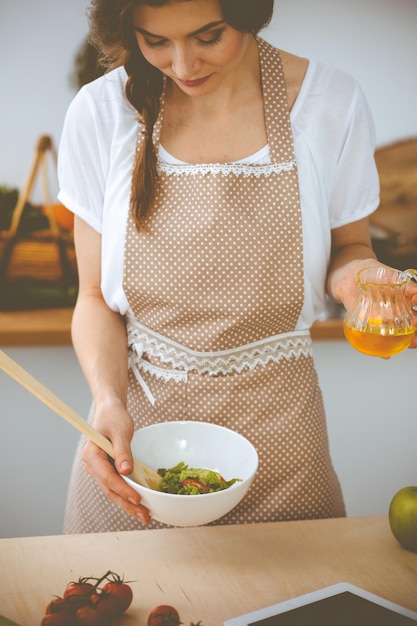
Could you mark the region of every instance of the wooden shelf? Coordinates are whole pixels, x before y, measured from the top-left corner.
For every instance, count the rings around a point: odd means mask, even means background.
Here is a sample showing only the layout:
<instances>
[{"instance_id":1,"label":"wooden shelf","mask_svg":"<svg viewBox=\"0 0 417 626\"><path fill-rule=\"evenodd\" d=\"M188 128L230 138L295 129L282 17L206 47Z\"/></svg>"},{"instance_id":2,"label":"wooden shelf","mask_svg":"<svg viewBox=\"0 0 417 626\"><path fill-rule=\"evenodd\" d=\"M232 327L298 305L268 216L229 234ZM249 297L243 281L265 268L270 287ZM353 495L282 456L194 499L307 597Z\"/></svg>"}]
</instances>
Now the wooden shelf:
<instances>
[{"instance_id":1,"label":"wooden shelf","mask_svg":"<svg viewBox=\"0 0 417 626\"><path fill-rule=\"evenodd\" d=\"M51 309L28 311L0 312L0 346L6 347L17 346L48 346L71 345L71 333L70 329L72 313L71 307L61 309ZM313 340L340 340L344 339L341 319L328 319L314 324L311 332Z\"/></svg>"},{"instance_id":2,"label":"wooden shelf","mask_svg":"<svg viewBox=\"0 0 417 626\"><path fill-rule=\"evenodd\" d=\"M328 319L320 322L317 322L312 326L311 331L311 336L313 340L320 341L345 340L343 328L343 319Z\"/></svg>"},{"instance_id":3,"label":"wooden shelf","mask_svg":"<svg viewBox=\"0 0 417 626\"><path fill-rule=\"evenodd\" d=\"M51 309L27 311L0 312L0 345L5 347L10 346L48 346L71 345L71 334L70 329L72 313L72 308L64 308L62 309Z\"/></svg>"}]
</instances>

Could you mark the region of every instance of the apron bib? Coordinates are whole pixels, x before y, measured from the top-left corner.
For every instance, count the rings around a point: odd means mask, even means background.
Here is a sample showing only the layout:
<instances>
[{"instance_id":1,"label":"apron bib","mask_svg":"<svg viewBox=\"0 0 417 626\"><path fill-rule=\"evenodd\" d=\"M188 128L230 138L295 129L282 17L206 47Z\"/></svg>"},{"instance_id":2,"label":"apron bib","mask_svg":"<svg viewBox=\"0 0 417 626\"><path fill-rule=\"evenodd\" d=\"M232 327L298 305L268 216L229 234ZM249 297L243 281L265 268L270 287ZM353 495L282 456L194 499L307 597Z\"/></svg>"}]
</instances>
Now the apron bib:
<instances>
[{"instance_id":1,"label":"apron bib","mask_svg":"<svg viewBox=\"0 0 417 626\"><path fill-rule=\"evenodd\" d=\"M159 181L154 206L146 231L137 232L132 216L128 217L125 246L124 290L130 306L127 322L130 366L128 404L136 429L157 422L177 419L211 421L240 432L256 446L259 456L259 469L247 496L235 509L214 524L247 523L342 516L345 512L340 487L331 463L323 405L312 357L310 333L294 331L304 298L302 232L297 173L284 77L279 51L258 38L266 125L271 165L216 164L186 165L159 164ZM90 477L75 470L71 492L78 494L67 507L67 532L81 532L166 527L156 522L146 527L107 501ZM158 150L164 107L164 101L154 130L154 145Z\"/></svg>"}]
</instances>

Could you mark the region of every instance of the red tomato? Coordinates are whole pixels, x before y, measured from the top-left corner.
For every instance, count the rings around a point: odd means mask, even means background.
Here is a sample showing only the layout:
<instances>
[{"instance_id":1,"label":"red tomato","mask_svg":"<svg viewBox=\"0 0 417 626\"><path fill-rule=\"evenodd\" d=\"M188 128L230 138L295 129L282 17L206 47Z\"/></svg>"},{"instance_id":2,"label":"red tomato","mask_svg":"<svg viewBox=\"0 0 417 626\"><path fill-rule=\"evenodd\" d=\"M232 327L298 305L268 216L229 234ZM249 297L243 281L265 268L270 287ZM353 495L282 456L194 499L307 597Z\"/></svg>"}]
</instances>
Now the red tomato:
<instances>
[{"instance_id":1,"label":"red tomato","mask_svg":"<svg viewBox=\"0 0 417 626\"><path fill-rule=\"evenodd\" d=\"M117 599L113 597L102 592L99 596L99 600L95 603L95 607L100 614L106 618L111 619L119 615L119 606L117 602Z\"/></svg>"},{"instance_id":2,"label":"red tomato","mask_svg":"<svg viewBox=\"0 0 417 626\"><path fill-rule=\"evenodd\" d=\"M59 615L61 621L55 621L59 624L64 624L64 617L68 619L70 623L72 623L76 608L75 603L78 602L77 598L71 596L71 597L65 599L57 597L50 601L45 610L45 615ZM56 623L51 621L50 623Z\"/></svg>"},{"instance_id":3,"label":"red tomato","mask_svg":"<svg viewBox=\"0 0 417 626\"><path fill-rule=\"evenodd\" d=\"M103 588L103 595L114 601L116 609L115 615L121 615L127 610L131 603L133 598L133 593L131 587L127 584L120 581L112 581L105 584ZM105 597L103 597L103 601L105 601Z\"/></svg>"},{"instance_id":4,"label":"red tomato","mask_svg":"<svg viewBox=\"0 0 417 626\"><path fill-rule=\"evenodd\" d=\"M45 612L46 614L55 613L59 613L64 612L71 613L71 607L69 606L67 601L60 597L56 597L50 601L46 608Z\"/></svg>"},{"instance_id":5,"label":"red tomato","mask_svg":"<svg viewBox=\"0 0 417 626\"><path fill-rule=\"evenodd\" d=\"M91 606L97 606L101 599L102 593L97 593L95 590L88 598L88 604Z\"/></svg>"},{"instance_id":6,"label":"red tomato","mask_svg":"<svg viewBox=\"0 0 417 626\"><path fill-rule=\"evenodd\" d=\"M51 613L45 614L41 622L41 626L53 626L51 625L60 626L73 626L74 622L73 617L64 612L58 613Z\"/></svg>"},{"instance_id":7,"label":"red tomato","mask_svg":"<svg viewBox=\"0 0 417 626\"><path fill-rule=\"evenodd\" d=\"M63 597L64 599L73 596L87 596L94 588L92 584L87 582L83 582L81 578L79 582L70 582L67 586L64 592Z\"/></svg>"},{"instance_id":8,"label":"red tomato","mask_svg":"<svg viewBox=\"0 0 417 626\"><path fill-rule=\"evenodd\" d=\"M196 487L196 488L201 490L207 492L210 490L210 485L205 484L201 482L194 478L187 478L182 481L183 486L190 485Z\"/></svg>"},{"instance_id":9,"label":"red tomato","mask_svg":"<svg viewBox=\"0 0 417 626\"><path fill-rule=\"evenodd\" d=\"M112 616L104 614L97 604L97 606L90 606L86 605L77 609L76 614L76 621L77 625L84 626L105 626L111 622Z\"/></svg>"},{"instance_id":10,"label":"red tomato","mask_svg":"<svg viewBox=\"0 0 417 626\"><path fill-rule=\"evenodd\" d=\"M177 611L174 607L167 605L159 605L152 610L148 617L147 626L180 626L181 623L179 615Z\"/></svg>"}]
</instances>

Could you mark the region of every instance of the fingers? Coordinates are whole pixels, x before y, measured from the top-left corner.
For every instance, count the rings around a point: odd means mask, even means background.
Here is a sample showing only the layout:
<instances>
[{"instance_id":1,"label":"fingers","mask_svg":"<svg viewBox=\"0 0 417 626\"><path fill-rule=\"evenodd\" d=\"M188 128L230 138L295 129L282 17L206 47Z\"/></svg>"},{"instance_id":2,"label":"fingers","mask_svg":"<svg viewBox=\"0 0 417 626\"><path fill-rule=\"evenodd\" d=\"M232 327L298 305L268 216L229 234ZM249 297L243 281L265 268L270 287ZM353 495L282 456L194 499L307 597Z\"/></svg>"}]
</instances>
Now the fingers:
<instances>
[{"instance_id":1,"label":"fingers","mask_svg":"<svg viewBox=\"0 0 417 626\"><path fill-rule=\"evenodd\" d=\"M86 471L94 478L105 495L110 501L124 509L128 513L140 521L146 524L150 524L151 518L148 508L147 510L140 502L140 495L118 475L113 464L109 460L107 454L98 448L92 442L87 442L84 448L82 456L85 466ZM122 457L127 456L122 449ZM130 461L126 459L127 463L131 462L131 455Z\"/></svg>"},{"instance_id":2,"label":"fingers","mask_svg":"<svg viewBox=\"0 0 417 626\"><path fill-rule=\"evenodd\" d=\"M133 459L130 444L133 434L133 428L129 428L124 432L118 431L110 434L109 438L111 439L113 447L115 467L120 474L129 475L133 470Z\"/></svg>"},{"instance_id":3,"label":"fingers","mask_svg":"<svg viewBox=\"0 0 417 626\"><path fill-rule=\"evenodd\" d=\"M95 418L95 422L97 429L101 431L104 436L112 442L114 460L111 461L119 474L128 475L133 471L134 464L131 449L131 442L134 432L133 421L123 408L123 411L114 414L114 419L108 420L108 415L97 412Z\"/></svg>"},{"instance_id":4,"label":"fingers","mask_svg":"<svg viewBox=\"0 0 417 626\"><path fill-rule=\"evenodd\" d=\"M409 349L416 349L417 347L417 334L416 334L413 339L409 347Z\"/></svg>"},{"instance_id":5,"label":"fingers","mask_svg":"<svg viewBox=\"0 0 417 626\"><path fill-rule=\"evenodd\" d=\"M417 284L413 281L406 285L405 292L406 296L411 299L412 306L417 306Z\"/></svg>"},{"instance_id":6,"label":"fingers","mask_svg":"<svg viewBox=\"0 0 417 626\"><path fill-rule=\"evenodd\" d=\"M415 333L409 348L413 349L417 349L417 293L412 299L412 309L414 313L413 323L415 328Z\"/></svg>"},{"instance_id":7,"label":"fingers","mask_svg":"<svg viewBox=\"0 0 417 626\"><path fill-rule=\"evenodd\" d=\"M416 329L416 333L414 336L409 348L413 349L417 349L417 285L414 281L409 283L406 287L406 292L405 290L406 295L410 300L411 304L411 308L414 314L413 323Z\"/></svg>"}]
</instances>

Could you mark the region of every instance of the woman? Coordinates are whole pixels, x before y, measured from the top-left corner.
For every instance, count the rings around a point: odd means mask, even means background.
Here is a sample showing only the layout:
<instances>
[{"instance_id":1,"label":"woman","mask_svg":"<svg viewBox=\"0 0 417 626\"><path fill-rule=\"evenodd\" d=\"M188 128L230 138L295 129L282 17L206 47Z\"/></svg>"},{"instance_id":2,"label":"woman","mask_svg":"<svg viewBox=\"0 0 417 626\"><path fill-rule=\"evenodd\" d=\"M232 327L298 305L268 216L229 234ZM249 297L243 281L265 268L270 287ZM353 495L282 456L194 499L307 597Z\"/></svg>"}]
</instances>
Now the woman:
<instances>
[{"instance_id":1,"label":"woman","mask_svg":"<svg viewBox=\"0 0 417 626\"><path fill-rule=\"evenodd\" d=\"M68 111L59 152L60 200L75 213L75 240L81 287L73 319L73 343L93 395L93 424L114 443L116 471L105 454L89 443L81 442L73 468L65 526L65 532L124 530L157 526L135 492L119 477L133 470L129 443L135 429L159 421L185 419L213 421L239 431L254 443L261 458L258 475L245 500L218 523L242 523L345 515L343 497L330 458L322 400L312 357L309 327L323 310L325 294L348 307L355 295L355 277L359 268L378 264L371 247L367 218L378 205L378 178L373 158L374 136L368 109L358 85L343 73L275 49L257 36L272 16L273 0L93 0L90 14L91 36L114 70L80 90Z\"/></svg>"}]
</instances>

